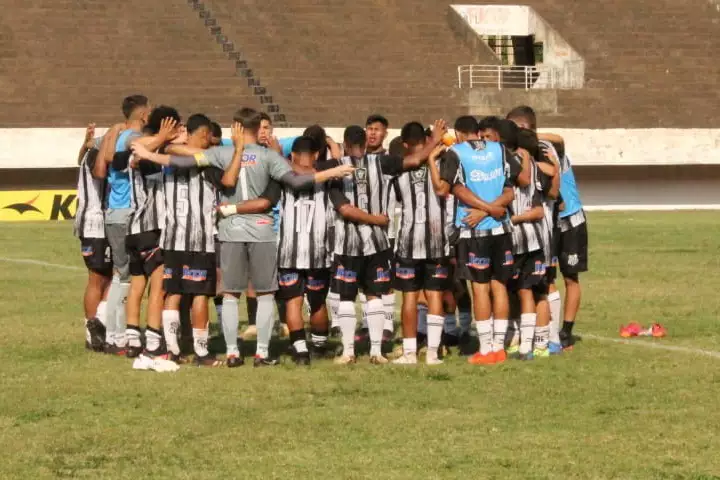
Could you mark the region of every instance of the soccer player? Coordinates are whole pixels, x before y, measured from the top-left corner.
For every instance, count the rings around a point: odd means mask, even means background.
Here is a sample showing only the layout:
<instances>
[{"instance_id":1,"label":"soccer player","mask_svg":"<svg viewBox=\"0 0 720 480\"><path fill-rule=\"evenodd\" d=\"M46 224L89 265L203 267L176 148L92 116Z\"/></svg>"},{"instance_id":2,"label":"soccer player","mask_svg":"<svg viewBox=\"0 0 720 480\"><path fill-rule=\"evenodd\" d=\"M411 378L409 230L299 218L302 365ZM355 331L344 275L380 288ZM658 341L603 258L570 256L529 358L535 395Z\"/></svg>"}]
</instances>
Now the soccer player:
<instances>
[{"instance_id":1,"label":"soccer player","mask_svg":"<svg viewBox=\"0 0 720 480\"><path fill-rule=\"evenodd\" d=\"M140 95L133 95L125 98L122 103L122 111L126 122L113 125L103 137L98 158L93 167L93 178L107 179L107 188L105 200L105 233L111 250L114 273L107 297L105 353L123 355L127 354L126 313L125 305L130 286L129 259L126 249L127 222L131 209L130 177L126 170L119 171L112 167L113 155L128 151L128 138L139 134L147 123L151 108L147 97Z\"/></svg>"},{"instance_id":2,"label":"soccer player","mask_svg":"<svg viewBox=\"0 0 720 480\"><path fill-rule=\"evenodd\" d=\"M560 206L554 241L556 250L554 256L558 257L561 272L565 281L566 293L563 324L558 337L564 349L572 349L574 345L573 329L581 300L580 273L588 270L587 259L588 242L587 223L570 159L566 152L563 137L551 134L540 134L538 139L551 142L558 155L560 175L560 196L562 200ZM532 107L520 106L512 110L506 117L521 127L536 130L538 121ZM550 288L549 298L552 312L559 320L560 300L559 293L553 284Z\"/></svg>"},{"instance_id":3,"label":"soccer player","mask_svg":"<svg viewBox=\"0 0 720 480\"><path fill-rule=\"evenodd\" d=\"M460 237L457 247L457 266L461 278L471 282L476 326L480 347L478 352L468 360L472 364L493 364L505 360L504 338L508 323L509 305L506 284L512 275L513 264L511 230L506 208L513 198L513 187L516 183L527 185L529 181L528 175L521 175L521 163L499 143L481 141L478 136L478 123L473 117L466 116L456 119L455 130L459 143L450 148L444 155L441 166L441 180L434 185L437 194L452 193L458 200L455 223L460 230ZM498 330L498 336L494 338L494 330Z\"/></svg>"},{"instance_id":4,"label":"soccer player","mask_svg":"<svg viewBox=\"0 0 720 480\"><path fill-rule=\"evenodd\" d=\"M403 356L395 360L395 364L417 364L418 298L423 291L427 307L427 364L434 365L442 363L438 356L444 322L443 292L450 288L452 275L450 269L450 249L446 226L446 199L435 193L428 167L422 164L437 145L441 143L446 130L444 122L437 122L430 138L426 137L425 129L421 123L411 122L402 127L401 134L406 155L420 154L422 163L403 162L402 173L393 179L394 189L398 192L402 211L394 262L395 266L394 287L403 292L402 318L403 334Z\"/></svg>"},{"instance_id":5,"label":"soccer player","mask_svg":"<svg viewBox=\"0 0 720 480\"><path fill-rule=\"evenodd\" d=\"M221 266L225 296L223 304L223 324L228 356L239 356L237 341L237 331L239 322L237 301L241 293L246 290L250 281L256 291L258 299L257 324L257 347L254 365L258 367L276 365L277 361L269 357L269 343L274 323L273 306L273 296L277 288L277 244L271 215L267 213L253 214L228 212L219 222L219 238L221 242ZM296 189L309 188L315 183L319 183L351 173L353 169L348 166L342 166L314 174L299 175L293 172L289 163L279 154L258 144L258 136L261 120L260 115L254 109L244 108L236 113L234 120L244 127L244 148L237 187L222 193L222 200L231 210L239 203L258 199L272 179ZM193 156L171 156L161 161L167 161L171 166L200 165L211 165L226 170L232 159L234 148L218 147L204 151L175 145L169 151Z\"/></svg>"},{"instance_id":6,"label":"soccer player","mask_svg":"<svg viewBox=\"0 0 720 480\"><path fill-rule=\"evenodd\" d=\"M81 157L77 189L78 204L74 224L74 235L80 240L83 259L88 270L88 277L84 297L84 304L86 339L86 348L101 352L104 348L106 337L106 331L103 321L105 316L103 299L112 277L112 265L109 246L105 237L103 201L106 184L105 180L93 178L92 173L98 154L99 139L94 139L94 124L90 124L87 129L80 153Z\"/></svg>"}]
</instances>

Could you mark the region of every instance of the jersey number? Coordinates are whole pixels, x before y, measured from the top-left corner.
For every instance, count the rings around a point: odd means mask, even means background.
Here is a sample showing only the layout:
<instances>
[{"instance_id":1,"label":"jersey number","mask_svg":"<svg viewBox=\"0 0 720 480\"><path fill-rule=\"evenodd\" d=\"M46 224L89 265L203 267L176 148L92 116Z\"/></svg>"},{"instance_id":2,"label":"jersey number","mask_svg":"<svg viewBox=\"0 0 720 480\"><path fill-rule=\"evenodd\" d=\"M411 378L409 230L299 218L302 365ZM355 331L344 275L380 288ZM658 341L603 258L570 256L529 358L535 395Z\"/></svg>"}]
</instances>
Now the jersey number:
<instances>
[{"instance_id":1,"label":"jersey number","mask_svg":"<svg viewBox=\"0 0 720 480\"><path fill-rule=\"evenodd\" d=\"M422 189L423 185L420 185L421 188L416 188L415 191L416 204L415 219L415 224L425 224L427 221L427 201L426 192Z\"/></svg>"},{"instance_id":2,"label":"jersey number","mask_svg":"<svg viewBox=\"0 0 720 480\"><path fill-rule=\"evenodd\" d=\"M187 186L182 186L178 185L177 189L176 206L176 217L182 217L186 216L189 210L189 192Z\"/></svg>"},{"instance_id":3,"label":"jersey number","mask_svg":"<svg viewBox=\"0 0 720 480\"><path fill-rule=\"evenodd\" d=\"M296 233L306 234L310 232L311 230L314 217L315 207L315 201L311 200L302 199L296 201L294 204L296 211Z\"/></svg>"}]
</instances>

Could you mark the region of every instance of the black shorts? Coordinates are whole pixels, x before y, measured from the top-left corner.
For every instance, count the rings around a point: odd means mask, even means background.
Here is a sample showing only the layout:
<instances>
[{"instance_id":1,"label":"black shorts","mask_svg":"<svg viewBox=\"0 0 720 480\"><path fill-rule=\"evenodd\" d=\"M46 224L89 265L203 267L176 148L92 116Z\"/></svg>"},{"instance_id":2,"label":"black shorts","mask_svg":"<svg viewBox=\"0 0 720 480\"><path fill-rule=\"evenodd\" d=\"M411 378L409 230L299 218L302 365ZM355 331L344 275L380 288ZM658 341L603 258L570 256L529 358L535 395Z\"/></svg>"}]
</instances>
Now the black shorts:
<instances>
[{"instance_id":1,"label":"black shorts","mask_svg":"<svg viewBox=\"0 0 720 480\"><path fill-rule=\"evenodd\" d=\"M308 301L312 307L324 304L330 287L330 269L287 269L279 268L278 273L278 290L275 296L281 300L286 300L307 295Z\"/></svg>"},{"instance_id":2,"label":"black shorts","mask_svg":"<svg viewBox=\"0 0 720 480\"><path fill-rule=\"evenodd\" d=\"M454 275L453 269L449 258L421 260L406 259L396 258L394 262L394 272L393 287L398 290L404 292L415 292L423 290L436 291L445 291L451 288Z\"/></svg>"},{"instance_id":3,"label":"black shorts","mask_svg":"<svg viewBox=\"0 0 720 480\"><path fill-rule=\"evenodd\" d=\"M558 255L560 270L563 276L571 276L588 270L588 241L587 222L583 223L564 232L558 232Z\"/></svg>"},{"instance_id":4,"label":"black shorts","mask_svg":"<svg viewBox=\"0 0 720 480\"><path fill-rule=\"evenodd\" d=\"M177 295L181 294L211 296L215 295L217 278L215 253L184 252L167 250L164 253L164 289L168 295Z\"/></svg>"},{"instance_id":5,"label":"black shorts","mask_svg":"<svg viewBox=\"0 0 720 480\"><path fill-rule=\"evenodd\" d=\"M512 278L508 283L508 290L515 292L521 289L531 289L538 294L547 293L548 284L546 274L545 256L542 250L532 252L519 254L514 255L514 273Z\"/></svg>"},{"instance_id":6,"label":"black shorts","mask_svg":"<svg viewBox=\"0 0 720 480\"><path fill-rule=\"evenodd\" d=\"M391 284L392 276L390 270L391 250L378 253L363 257L353 256L336 255L333 262L331 288L333 292L339 293L341 301L354 301L360 289L367 295L379 297L388 294L391 290Z\"/></svg>"},{"instance_id":7,"label":"black shorts","mask_svg":"<svg viewBox=\"0 0 720 480\"><path fill-rule=\"evenodd\" d=\"M87 269L100 274L108 276L112 274L112 267L113 267L110 247L106 238L80 238L81 246L81 252Z\"/></svg>"},{"instance_id":8,"label":"black shorts","mask_svg":"<svg viewBox=\"0 0 720 480\"><path fill-rule=\"evenodd\" d=\"M135 276L142 276L149 277L157 267L163 265L163 253L159 246L160 234L159 230L127 235L126 240L126 248L129 258L130 275Z\"/></svg>"},{"instance_id":9,"label":"black shorts","mask_svg":"<svg viewBox=\"0 0 720 480\"><path fill-rule=\"evenodd\" d=\"M460 279L470 281L474 283L489 283L492 279L506 284L514 273L514 261L512 253L512 238L509 233L501 235L459 239L457 247L457 267Z\"/></svg>"}]
</instances>

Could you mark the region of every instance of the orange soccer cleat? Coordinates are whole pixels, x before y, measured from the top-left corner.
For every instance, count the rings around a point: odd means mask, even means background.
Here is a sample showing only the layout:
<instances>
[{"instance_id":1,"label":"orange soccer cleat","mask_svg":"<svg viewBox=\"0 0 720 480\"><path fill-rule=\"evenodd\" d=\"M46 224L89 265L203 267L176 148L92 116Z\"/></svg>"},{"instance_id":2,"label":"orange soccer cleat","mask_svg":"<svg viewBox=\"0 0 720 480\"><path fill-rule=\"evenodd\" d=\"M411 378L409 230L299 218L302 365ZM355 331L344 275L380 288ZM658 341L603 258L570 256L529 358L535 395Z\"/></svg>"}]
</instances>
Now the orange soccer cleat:
<instances>
[{"instance_id":1,"label":"orange soccer cleat","mask_svg":"<svg viewBox=\"0 0 720 480\"><path fill-rule=\"evenodd\" d=\"M483 355L478 352L469 358L468 361L469 364L478 365L491 365L497 362L496 358L496 354L493 352Z\"/></svg>"},{"instance_id":2,"label":"orange soccer cleat","mask_svg":"<svg viewBox=\"0 0 720 480\"><path fill-rule=\"evenodd\" d=\"M623 338L628 338L638 336L642 332L643 328L641 324L634 322L632 322L626 326L621 326L620 331L620 336Z\"/></svg>"},{"instance_id":3,"label":"orange soccer cleat","mask_svg":"<svg viewBox=\"0 0 720 480\"><path fill-rule=\"evenodd\" d=\"M660 324L658 323L654 323L651 328L652 336L656 338L661 338L666 336L667 334L667 329Z\"/></svg>"}]
</instances>

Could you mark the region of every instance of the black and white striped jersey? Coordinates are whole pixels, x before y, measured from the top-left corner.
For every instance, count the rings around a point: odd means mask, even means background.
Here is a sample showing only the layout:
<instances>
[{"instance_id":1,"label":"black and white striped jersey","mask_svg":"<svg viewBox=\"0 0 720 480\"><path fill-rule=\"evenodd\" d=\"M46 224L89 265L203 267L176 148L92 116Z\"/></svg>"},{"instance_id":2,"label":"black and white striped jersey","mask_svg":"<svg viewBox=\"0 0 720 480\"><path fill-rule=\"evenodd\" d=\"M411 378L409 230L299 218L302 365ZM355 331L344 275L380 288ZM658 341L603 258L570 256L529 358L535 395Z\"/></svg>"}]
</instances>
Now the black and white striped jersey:
<instances>
[{"instance_id":1,"label":"black and white striped jersey","mask_svg":"<svg viewBox=\"0 0 720 480\"><path fill-rule=\"evenodd\" d=\"M165 250L184 252L213 253L215 249L216 215L217 190L220 186L223 173L220 169L213 167L184 169L165 168L163 172L165 221L160 243L161 247Z\"/></svg>"},{"instance_id":2,"label":"black and white striped jersey","mask_svg":"<svg viewBox=\"0 0 720 480\"><path fill-rule=\"evenodd\" d=\"M447 225L447 199L435 194L430 177L429 170L425 164L417 169L403 172L393 180L393 184L399 196L402 212L396 247L396 255L403 259L439 259L449 256L450 252Z\"/></svg>"},{"instance_id":3,"label":"black and white striped jersey","mask_svg":"<svg viewBox=\"0 0 720 480\"><path fill-rule=\"evenodd\" d=\"M329 268L332 263L327 240L329 225L328 220L332 218L327 211L333 210L329 195L329 189L327 184L315 184L311 189L300 191L295 191L287 187L283 189L280 205L281 219L279 240L278 267L288 269L318 269ZM337 160L318 162L317 171L337 166Z\"/></svg>"},{"instance_id":4,"label":"black and white striped jersey","mask_svg":"<svg viewBox=\"0 0 720 480\"><path fill-rule=\"evenodd\" d=\"M163 229L165 221L165 200L163 190L163 175L161 167L148 161L142 160L134 167L129 167L131 187L131 212L128 218L128 234L136 234Z\"/></svg>"},{"instance_id":5,"label":"black and white striped jersey","mask_svg":"<svg viewBox=\"0 0 720 480\"><path fill-rule=\"evenodd\" d=\"M556 199L548 198L547 193L551 187L551 179L538 170L538 174L542 188L542 201L544 212L544 224L543 249L545 254L547 265L553 264L552 253L552 238L554 234L557 223L559 211L559 203ZM559 153L550 141L539 140L540 154L550 157L554 156L554 158L559 159Z\"/></svg>"},{"instance_id":6,"label":"black and white striped jersey","mask_svg":"<svg viewBox=\"0 0 720 480\"><path fill-rule=\"evenodd\" d=\"M92 176L92 172L98 153L98 149L94 148L88 151L80 163L77 188L77 208L74 223L74 234L79 238L105 238L104 219L104 198L107 185L106 179L97 179Z\"/></svg>"},{"instance_id":7,"label":"black and white striped jersey","mask_svg":"<svg viewBox=\"0 0 720 480\"><path fill-rule=\"evenodd\" d=\"M360 158L343 157L339 163L354 165L356 169L353 175L333 183L331 189L340 195L330 195L335 208L340 208L341 204L349 203L368 213L376 215L388 215L387 205L390 179L402 171L402 158L393 156L373 154L367 154ZM334 253L339 255L354 256L364 256L382 252L390 248L386 227L361 224L348 221L337 215L334 234Z\"/></svg>"},{"instance_id":8,"label":"black and white striped jersey","mask_svg":"<svg viewBox=\"0 0 720 480\"><path fill-rule=\"evenodd\" d=\"M528 253L543 249L543 232L545 229L545 221L542 219L537 221L513 224L511 230L513 245L513 253L517 254ZM532 159L530 162L530 175L531 179L529 185L522 187L516 185L514 188L515 197L508 207L508 210L511 216L520 215L535 207L542 205L542 199L541 186L538 179L537 167Z\"/></svg>"}]
</instances>

